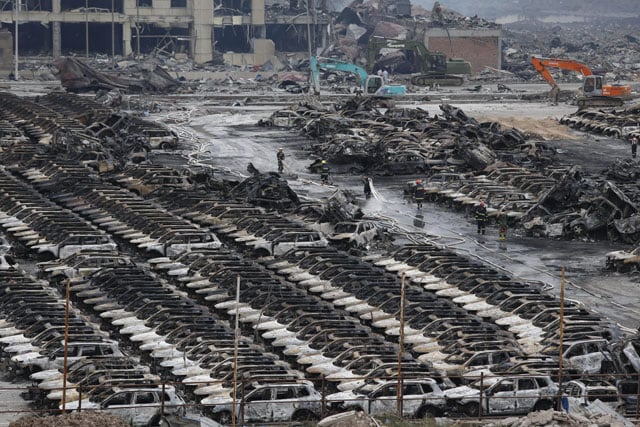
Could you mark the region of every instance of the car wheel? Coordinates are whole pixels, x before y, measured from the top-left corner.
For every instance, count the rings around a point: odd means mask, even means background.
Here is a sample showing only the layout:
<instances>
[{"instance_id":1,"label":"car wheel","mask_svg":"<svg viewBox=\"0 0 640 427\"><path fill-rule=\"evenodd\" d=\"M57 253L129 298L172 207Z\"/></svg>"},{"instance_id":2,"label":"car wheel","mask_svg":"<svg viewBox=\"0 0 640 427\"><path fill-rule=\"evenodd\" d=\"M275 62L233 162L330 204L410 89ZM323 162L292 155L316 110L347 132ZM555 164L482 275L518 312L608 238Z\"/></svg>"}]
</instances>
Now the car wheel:
<instances>
[{"instance_id":1,"label":"car wheel","mask_svg":"<svg viewBox=\"0 0 640 427\"><path fill-rule=\"evenodd\" d=\"M224 425L228 425L231 424L232 419L231 421L232 416L231 412L227 411L224 411L214 414L213 418L219 423Z\"/></svg>"},{"instance_id":2,"label":"car wheel","mask_svg":"<svg viewBox=\"0 0 640 427\"><path fill-rule=\"evenodd\" d=\"M260 258L270 256L270 254L268 250L264 249L260 248L262 249L258 249L254 252L254 256L258 258Z\"/></svg>"},{"instance_id":3,"label":"car wheel","mask_svg":"<svg viewBox=\"0 0 640 427\"><path fill-rule=\"evenodd\" d=\"M171 148L171 144L167 142L164 142L160 144L160 148L163 150L167 150Z\"/></svg>"},{"instance_id":4,"label":"car wheel","mask_svg":"<svg viewBox=\"0 0 640 427\"><path fill-rule=\"evenodd\" d=\"M572 229L574 236L578 237L582 237L586 235L587 233L586 226L583 224L577 224L573 226Z\"/></svg>"},{"instance_id":5,"label":"car wheel","mask_svg":"<svg viewBox=\"0 0 640 427\"><path fill-rule=\"evenodd\" d=\"M464 414L470 417L478 417L479 415L479 405L476 403L471 402L464 405L462 409Z\"/></svg>"},{"instance_id":6,"label":"car wheel","mask_svg":"<svg viewBox=\"0 0 640 427\"><path fill-rule=\"evenodd\" d=\"M295 412L292 416L292 421L310 421L317 420L319 417L311 411L307 410L300 410Z\"/></svg>"},{"instance_id":7,"label":"car wheel","mask_svg":"<svg viewBox=\"0 0 640 427\"><path fill-rule=\"evenodd\" d=\"M550 401L546 400L542 400L537 402L533 409L535 411L542 411L550 409L554 406L553 405Z\"/></svg>"},{"instance_id":8,"label":"car wheel","mask_svg":"<svg viewBox=\"0 0 640 427\"><path fill-rule=\"evenodd\" d=\"M434 418L438 415L438 411L434 408L426 406L419 409L416 414L416 418Z\"/></svg>"}]
</instances>

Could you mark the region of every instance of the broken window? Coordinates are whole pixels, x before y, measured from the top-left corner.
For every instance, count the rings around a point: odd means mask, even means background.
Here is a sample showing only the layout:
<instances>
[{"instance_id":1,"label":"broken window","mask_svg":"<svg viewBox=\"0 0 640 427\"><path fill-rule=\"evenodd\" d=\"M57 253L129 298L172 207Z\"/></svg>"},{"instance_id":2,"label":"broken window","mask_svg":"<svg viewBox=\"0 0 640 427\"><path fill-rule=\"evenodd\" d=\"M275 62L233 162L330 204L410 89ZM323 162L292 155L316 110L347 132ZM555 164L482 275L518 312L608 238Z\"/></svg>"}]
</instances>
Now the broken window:
<instances>
[{"instance_id":1,"label":"broken window","mask_svg":"<svg viewBox=\"0 0 640 427\"><path fill-rule=\"evenodd\" d=\"M285 387L287 388L278 388L276 391L276 400L291 399L295 398L295 394L293 388L289 387Z\"/></svg>"},{"instance_id":2,"label":"broken window","mask_svg":"<svg viewBox=\"0 0 640 427\"><path fill-rule=\"evenodd\" d=\"M506 392L513 392L514 390L514 384L510 381L505 381L496 386L496 387L494 391L495 393Z\"/></svg>"},{"instance_id":3,"label":"broken window","mask_svg":"<svg viewBox=\"0 0 640 427\"><path fill-rule=\"evenodd\" d=\"M418 395L423 394L419 384L411 384L405 386L404 394L407 395Z\"/></svg>"},{"instance_id":4,"label":"broken window","mask_svg":"<svg viewBox=\"0 0 640 427\"><path fill-rule=\"evenodd\" d=\"M525 378L527 379L519 379L518 382L518 386L519 390L533 390L537 389L537 387L534 380L530 378Z\"/></svg>"}]
</instances>

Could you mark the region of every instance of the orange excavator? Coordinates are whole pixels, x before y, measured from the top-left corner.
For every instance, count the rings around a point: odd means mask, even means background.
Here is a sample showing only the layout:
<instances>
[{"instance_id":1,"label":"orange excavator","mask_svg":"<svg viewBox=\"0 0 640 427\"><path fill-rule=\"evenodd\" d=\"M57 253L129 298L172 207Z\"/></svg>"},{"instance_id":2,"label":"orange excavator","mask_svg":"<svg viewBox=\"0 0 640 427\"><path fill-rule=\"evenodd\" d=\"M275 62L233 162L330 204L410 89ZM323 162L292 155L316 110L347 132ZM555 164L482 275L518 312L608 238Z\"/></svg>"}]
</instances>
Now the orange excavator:
<instances>
[{"instance_id":1,"label":"orange excavator","mask_svg":"<svg viewBox=\"0 0 640 427\"><path fill-rule=\"evenodd\" d=\"M603 76L599 75L594 75L589 67L579 62L567 59L548 58L534 57L531 60L535 68L540 74L552 87L552 93L558 93L559 89L557 84L549 71L549 68L555 68L579 72L584 76L584 80L582 88L582 96L578 97L577 104L580 109L591 107L613 107L623 105L625 97L629 97L631 93L631 87L627 85L605 85Z\"/></svg>"}]
</instances>

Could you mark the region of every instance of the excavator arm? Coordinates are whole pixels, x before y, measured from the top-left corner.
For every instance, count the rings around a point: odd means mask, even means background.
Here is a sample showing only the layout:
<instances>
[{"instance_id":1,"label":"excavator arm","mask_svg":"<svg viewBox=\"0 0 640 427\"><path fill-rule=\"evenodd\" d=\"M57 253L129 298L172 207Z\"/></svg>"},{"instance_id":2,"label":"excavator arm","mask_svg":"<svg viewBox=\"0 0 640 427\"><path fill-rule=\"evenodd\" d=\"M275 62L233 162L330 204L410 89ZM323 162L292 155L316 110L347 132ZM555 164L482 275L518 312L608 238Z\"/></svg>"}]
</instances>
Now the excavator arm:
<instances>
[{"instance_id":1,"label":"excavator arm","mask_svg":"<svg viewBox=\"0 0 640 427\"><path fill-rule=\"evenodd\" d=\"M316 94L320 94L319 73L320 69L346 72L356 75L358 79L359 86L363 94L370 95L381 95L385 96L402 95L406 94L406 87L403 85L392 85L384 84L382 77L374 75L368 75L365 69L355 64L345 62L337 59L329 58L318 58L313 55L310 59L310 74L311 86Z\"/></svg>"},{"instance_id":2,"label":"excavator arm","mask_svg":"<svg viewBox=\"0 0 640 427\"><path fill-rule=\"evenodd\" d=\"M314 75L318 76L318 82L319 80L319 69L332 70L346 72L356 75L359 81L360 87L364 88L368 75L365 69L357 65L330 58L320 58L312 57L311 62L312 76ZM315 86L315 80L314 82L314 88Z\"/></svg>"},{"instance_id":3,"label":"excavator arm","mask_svg":"<svg viewBox=\"0 0 640 427\"><path fill-rule=\"evenodd\" d=\"M553 87L557 87L555 80L549 71L549 68L555 68L579 72L584 76L590 76L593 74L589 67L579 62L571 60L551 58L543 58L534 56L531 60L534 67L543 78Z\"/></svg>"}]
</instances>

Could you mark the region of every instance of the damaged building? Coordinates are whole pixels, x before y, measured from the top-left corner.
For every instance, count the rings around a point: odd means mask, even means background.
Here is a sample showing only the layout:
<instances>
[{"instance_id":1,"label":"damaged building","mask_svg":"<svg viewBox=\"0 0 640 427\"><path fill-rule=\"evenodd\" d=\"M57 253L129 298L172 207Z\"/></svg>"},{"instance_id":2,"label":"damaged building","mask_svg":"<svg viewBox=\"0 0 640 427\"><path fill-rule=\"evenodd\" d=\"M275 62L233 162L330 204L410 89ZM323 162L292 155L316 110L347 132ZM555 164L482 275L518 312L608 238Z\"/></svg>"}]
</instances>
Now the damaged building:
<instances>
[{"instance_id":1,"label":"damaged building","mask_svg":"<svg viewBox=\"0 0 640 427\"><path fill-rule=\"evenodd\" d=\"M18 23L19 50L30 53L47 54L57 57L71 53L98 53L127 56L132 54L183 53L200 63L212 61L214 49L219 52L235 52L245 55L229 57L228 62L250 64L266 62L275 51L307 50L307 25L320 34L326 34L327 19L325 15L304 13L306 6L291 3L279 4L257 0L246 2L234 0L209 1L199 0L94 0L89 3L82 0L23 0L15 9L14 2L3 1L0 16L3 23Z\"/></svg>"},{"instance_id":2,"label":"damaged building","mask_svg":"<svg viewBox=\"0 0 640 427\"><path fill-rule=\"evenodd\" d=\"M25 0L15 6L15 2L4 1L0 15L13 37L17 27L19 51L25 55L43 54L58 57L72 54L124 56L138 55L179 55L193 59L196 63L219 62L222 53L225 64L246 67L268 64L277 69L276 52L305 52L326 53L335 47L345 59L362 59L367 56L362 47L370 35L409 38L423 42L428 49L445 53L449 57L464 58L471 63L473 72L482 71L485 66L500 68L501 29L499 25L449 12L435 15L424 10L412 11L409 2L385 7L379 10L371 5L352 4L338 14L326 2L306 3L302 1L256 0L249 1L227 0L204 1L200 0L96 0L89 3L82 0ZM403 34L396 34L399 28Z\"/></svg>"}]
</instances>

